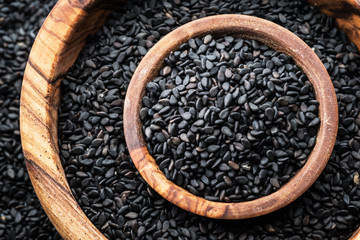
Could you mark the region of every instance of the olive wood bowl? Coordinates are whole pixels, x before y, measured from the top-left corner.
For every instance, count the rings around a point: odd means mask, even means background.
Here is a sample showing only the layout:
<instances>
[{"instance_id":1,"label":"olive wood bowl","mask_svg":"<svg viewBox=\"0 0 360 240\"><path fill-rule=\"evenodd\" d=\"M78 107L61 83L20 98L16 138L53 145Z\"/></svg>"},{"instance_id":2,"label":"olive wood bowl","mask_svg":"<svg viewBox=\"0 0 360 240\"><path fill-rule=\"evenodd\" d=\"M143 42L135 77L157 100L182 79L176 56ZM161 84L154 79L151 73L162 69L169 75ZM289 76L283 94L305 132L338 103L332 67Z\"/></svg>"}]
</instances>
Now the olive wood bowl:
<instances>
[{"instance_id":1,"label":"olive wood bowl","mask_svg":"<svg viewBox=\"0 0 360 240\"><path fill-rule=\"evenodd\" d=\"M139 64L130 82L125 100L124 111L124 130L127 146L133 161L138 170L147 183L163 197L179 207L196 214L212 218L227 219L241 219L259 216L275 211L297 199L302 194L314 183L325 167L331 155L336 138L338 123L338 111L335 91L328 73L321 61L308 45L297 36L281 26L260 18L243 15L228 14L203 18L186 24L176 29L165 36L150 49ZM164 64L164 60L172 52L176 51L180 46L191 38L202 37L208 33L216 36L227 35L249 39L255 39L276 50L291 56L307 76L314 87L316 98L319 102L319 117L321 121L317 136L316 143L306 163L289 182L272 194L250 201L235 203L215 202L196 196L185 190L166 178L148 151L142 130L142 124L139 113L142 106L142 99L146 91L146 85L156 77Z\"/></svg>"},{"instance_id":2,"label":"olive wood bowl","mask_svg":"<svg viewBox=\"0 0 360 240\"><path fill-rule=\"evenodd\" d=\"M24 76L21 94L20 119L21 140L28 172L36 193L47 215L60 234L65 239L106 239L85 215L72 194L60 162L57 129L57 112L60 100L60 83L64 75L75 61L89 34L95 33L104 23L107 17L122 0L59 0L46 19L38 34L30 53ZM360 27L359 14L359 5L357 0L310 0L311 4L317 5L327 14L333 17L337 17L338 26L345 31L350 39L360 47L359 31ZM360 239L360 228L352 235L351 239Z\"/></svg>"}]
</instances>

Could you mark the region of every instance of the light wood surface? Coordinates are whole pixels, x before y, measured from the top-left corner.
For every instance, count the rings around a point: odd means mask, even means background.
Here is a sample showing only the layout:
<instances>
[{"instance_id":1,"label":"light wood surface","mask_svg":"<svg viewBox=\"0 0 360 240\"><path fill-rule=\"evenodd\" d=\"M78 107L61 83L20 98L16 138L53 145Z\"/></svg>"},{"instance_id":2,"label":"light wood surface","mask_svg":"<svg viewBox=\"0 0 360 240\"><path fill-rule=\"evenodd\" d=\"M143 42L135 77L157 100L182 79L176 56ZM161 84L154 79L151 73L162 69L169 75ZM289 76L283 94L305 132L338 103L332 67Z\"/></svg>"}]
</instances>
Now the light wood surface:
<instances>
[{"instance_id":1,"label":"light wood surface","mask_svg":"<svg viewBox=\"0 0 360 240\"><path fill-rule=\"evenodd\" d=\"M20 117L21 137L24 153L29 174L36 193L49 218L64 239L106 239L87 218L78 205L71 193L62 168L58 152L57 119L57 111L60 99L59 86L62 77L74 62L84 44L87 35L96 31L104 22L109 13L114 10L113 5L117 3L113 0L60 0L45 21L34 43L25 72L21 95ZM358 230L353 236L353 239L360 239L360 234ZM311 0L312 3L329 2L324 0ZM345 0L354 4L355 0ZM348 35L352 35L352 31L348 30ZM342 2L338 0L333 0L331 2ZM352 41L356 42L355 36Z\"/></svg>"}]
</instances>

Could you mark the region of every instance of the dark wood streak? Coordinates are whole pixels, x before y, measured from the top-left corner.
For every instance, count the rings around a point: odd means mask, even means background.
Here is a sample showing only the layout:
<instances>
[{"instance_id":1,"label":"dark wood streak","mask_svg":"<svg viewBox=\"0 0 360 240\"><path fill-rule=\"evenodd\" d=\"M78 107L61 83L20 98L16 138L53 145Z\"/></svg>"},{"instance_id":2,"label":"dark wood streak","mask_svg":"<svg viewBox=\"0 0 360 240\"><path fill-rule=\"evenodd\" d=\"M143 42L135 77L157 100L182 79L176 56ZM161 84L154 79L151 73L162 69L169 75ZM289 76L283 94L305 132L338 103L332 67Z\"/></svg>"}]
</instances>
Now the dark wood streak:
<instances>
[{"instance_id":1,"label":"dark wood streak","mask_svg":"<svg viewBox=\"0 0 360 240\"><path fill-rule=\"evenodd\" d=\"M25 86L23 90L23 91L30 95L34 96L32 97L37 97L33 95L32 95L30 90L33 90L37 95L43 99L44 99L45 103L49 105L49 107L52 107L57 108L59 104L59 101L60 99L54 96L54 93L56 94L60 94L59 93L60 84L55 85L51 85L51 90L53 93L53 94L49 95L50 90L47 90L47 92L45 94L35 87L34 83L27 77L29 76L24 76L24 78L23 80L25 85L27 84L29 85L29 89L28 90ZM54 121L57 120L56 117L55 118L51 112L50 113ZM41 103L41 99L36 99L40 101ZM57 117L57 112L56 115Z\"/></svg>"},{"instance_id":2,"label":"dark wood streak","mask_svg":"<svg viewBox=\"0 0 360 240\"><path fill-rule=\"evenodd\" d=\"M69 27L73 29L75 29L75 26L73 25L68 25L68 23L64 20L66 19L58 18L58 16L54 16L54 15L53 11L51 11L48 16L50 20L51 19L53 22L58 23L63 23L67 25L67 27ZM66 9L69 11L70 10L74 10L70 8Z\"/></svg>"},{"instance_id":3,"label":"dark wood streak","mask_svg":"<svg viewBox=\"0 0 360 240\"><path fill-rule=\"evenodd\" d=\"M93 4L94 0L76 0L78 1L67 0L68 3L71 7L80 9L88 13L89 13L89 10L93 8L94 2Z\"/></svg>"},{"instance_id":4,"label":"dark wood streak","mask_svg":"<svg viewBox=\"0 0 360 240\"><path fill-rule=\"evenodd\" d=\"M201 198L197 199L196 198L196 203L192 206L191 200L190 202L189 199L186 198L187 205L194 208L194 209L198 209L199 203L199 199Z\"/></svg>"},{"instance_id":5,"label":"dark wood streak","mask_svg":"<svg viewBox=\"0 0 360 240\"><path fill-rule=\"evenodd\" d=\"M45 24L42 28L42 30L46 31L46 32L52 36L53 36L63 43L68 45L73 44L74 44L74 42L66 41L60 38L60 36L59 36L51 30L46 27L46 26ZM81 39L80 39L81 41L80 42L83 40Z\"/></svg>"},{"instance_id":6,"label":"dark wood streak","mask_svg":"<svg viewBox=\"0 0 360 240\"><path fill-rule=\"evenodd\" d=\"M227 215L229 215L229 205L226 205L224 209L223 210L223 215L222 213L223 218L226 218Z\"/></svg>"},{"instance_id":7,"label":"dark wood streak","mask_svg":"<svg viewBox=\"0 0 360 240\"><path fill-rule=\"evenodd\" d=\"M186 198L185 199L181 199L181 201L185 201L188 207L189 206L190 207L191 206L191 202ZM195 205L194 203L194 207L198 205L198 201L197 200ZM174 195L177 196L176 192Z\"/></svg>"},{"instance_id":8,"label":"dark wood streak","mask_svg":"<svg viewBox=\"0 0 360 240\"><path fill-rule=\"evenodd\" d=\"M24 84L29 84L29 87L31 87L31 89L27 89L25 86L22 91L22 92L27 94L30 96L34 97L36 99L33 101L37 101L40 105L43 98L45 102L46 103L51 107L57 108L59 103L56 97L48 95L49 94L44 95L36 88L34 86L32 82L30 81L29 81ZM50 117L52 122L57 122L57 112L54 112L50 111L49 114ZM31 90L32 90L38 95L33 95Z\"/></svg>"},{"instance_id":9,"label":"dark wood streak","mask_svg":"<svg viewBox=\"0 0 360 240\"><path fill-rule=\"evenodd\" d=\"M55 56L61 57L67 54L72 54L71 52L75 50L75 51L79 51L85 45L84 40L86 40L86 36L83 36L78 38L73 42L68 44L70 46L66 48L61 52L56 52L53 50L49 48L49 49L54 55ZM39 38L39 42L40 41L44 44L46 44L43 39ZM57 38L57 39L65 44L67 44L68 43L63 42L61 39Z\"/></svg>"},{"instance_id":10,"label":"dark wood streak","mask_svg":"<svg viewBox=\"0 0 360 240\"><path fill-rule=\"evenodd\" d=\"M47 125L38 118L27 105L20 102L20 107L22 107L32 118L36 120L37 121L33 121L37 124L39 124L44 128L50 133L52 132L49 127L48 125ZM54 137L51 133L50 136L51 139L50 143L51 149L57 153L58 155L59 153L59 152L57 144L57 139L54 139ZM26 150L22 150L25 152L26 152Z\"/></svg>"},{"instance_id":11,"label":"dark wood streak","mask_svg":"<svg viewBox=\"0 0 360 240\"><path fill-rule=\"evenodd\" d=\"M67 74L65 73L58 76L54 76L52 79L48 79L40 69L40 68L33 63L31 58L30 56L27 63L46 81L51 84L52 84L56 83L59 79L64 78L64 76Z\"/></svg>"},{"instance_id":12,"label":"dark wood streak","mask_svg":"<svg viewBox=\"0 0 360 240\"><path fill-rule=\"evenodd\" d=\"M35 87L32 81L28 80L28 77L26 76L25 75L23 80L27 83L25 84L29 84L30 88L34 91L37 92L35 93L45 99L45 103L49 104L48 105L53 107L54 105L49 100L51 96L47 94L43 94L40 90ZM25 88L24 87L23 91L28 93L29 94L30 94L30 90L28 90Z\"/></svg>"},{"instance_id":13,"label":"dark wood streak","mask_svg":"<svg viewBox=\"0 0 360 240\"><path fill-rule=\"evenodd\" d=\"M35 163L36 163L36 160L40 157L36 155L35 155L30 151L25 150L23 151L24 155L24 159L25 158L29 159ZM58 168L58 164L56 168L56 169L60 171L62 170ZM41 168L39 164L36 164L40 167L38 168ZM48 175L51 175L49 174L51 173L47 172ZM67 183L65 186L68 187ZM64 181L66 181L65 178ZM58 183L60 184L59 181ZM57 152L56 154L58 154ZM43 157L42 155L41 157ZM55 176L57 176L56 174Z\"/></svg>"},{"instance_id":14,"label":"dark wood streak","mask_svg":"<svg viewBox=\"0 0 360 240\"><path fill-rule=\"evenodd\" d=\"M45 178L49 180L60 189L62 190L62 194L67 194L69 197L74 198L69 190L62 185L60 184L51 176L42 168L34 161L24 156L25 161L28 169L30 169L30 171L35 171L41 174L37 174L37 176L41 175Z\"/></svg>"},{"instance_id":15,"label":"dark wood streak","mask_svg":"<svg viewBox=\"0 0 360 240\"><path fill-rule=\"evenodd\" d=\"M207 206L206 208L206 212L208 212L212 210L214 208L211 206Z\"/></svg>"}]
</instances>

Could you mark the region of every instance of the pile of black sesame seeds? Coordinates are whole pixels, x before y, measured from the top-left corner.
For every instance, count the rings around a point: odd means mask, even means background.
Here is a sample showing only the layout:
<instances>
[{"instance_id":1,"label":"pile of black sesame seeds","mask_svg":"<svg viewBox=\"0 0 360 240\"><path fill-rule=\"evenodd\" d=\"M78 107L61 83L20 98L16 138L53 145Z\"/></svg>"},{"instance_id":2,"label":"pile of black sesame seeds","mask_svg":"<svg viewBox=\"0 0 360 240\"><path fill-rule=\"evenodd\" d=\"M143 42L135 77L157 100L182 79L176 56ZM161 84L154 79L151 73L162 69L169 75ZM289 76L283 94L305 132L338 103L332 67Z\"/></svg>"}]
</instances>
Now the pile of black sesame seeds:
<instances>
[{"instance_id":1,"label":"pile of black sesame seeds","mask_svg":"<svg viewBox=\"0 0 360 240\"><path fill-rule=\"evenodd\" d=\"M167 178L196 195L212 201L236 202L255 199L269 194L278 189L292 177L305 162L316 141L316 134L320 120L317 116L318 105L310 82L290 57L280 53L254 40L234 39L231 35L215 39L209 34L202 38L191 39L165 59L165 65L158 76L146 85L147 90L143 99L143 107L139 113L143 123L143 131L149 151L152 155Z\"/></svg>"},{"instance_id":2,"label":"pile of black sesame seeds","mask_svg":"<svg viewBox=\"0 0 360 240\"><path fill-rule=\"evenodd\" d=\"M359 63L359 54L355 46L346 39L345 35L336 28L334 20L326 17L304 1L282 1L270 0L248 1L176 1L149 1L128 3L124 10L114 14L98 34L90 41L66 79L62 87L64 93L61 106L59 132L62 161L72 190L82 208L89 218L108 238L115 239L256 239L347 239L358 226L360 206L359 174L360 164L358 125L360 125L359 108L360 87L356 70ZM304 40L320 58L331 76L337 95L339 106L339 132L336 144L328 165L316 183L299 199L287 207L267 216L240 221L223 221L204 218L186 212L172 205L157 195L144 181L134 167L126 149L122 126L122 112L123 102L127 87L133 73L142 57L156 41L176 27L195 19L212 15L227 13L241 13L264 18L284 26Z\"/></svg>"},{"instance_id":3,"label":"pile of black sesame seeds","mask_svg":"<svg viewBox=\"0 0 360 240\"><path fill-rule=\"evenodd\" d=\"M347 239L357 227L360 204L358 185L359 177L360 157L359 153L358 114L359 81L356 71L359 63L357 50L335 26L334 20L326 17L303 1L243 1L239 2L227 1L194 1L187 2L183 1L165 2L148 1L139 3L129 3L123 12L115 13L99 33L90 41L64 83L63 88L64 93L60 114L60 131L62 158L66 173L73 192L86 214L97 227L109 238L148 239L239 239ZM203 218L186 212L172 205L157 195L144 181L134 167L126 149L122 128L122 111L123 101L129 80L141 58L156 41L175 27L200 17L224 13L239 13L262 17L282 25L298 35L313 49L323 62L332 78L339 102L340 121L338 138L330 161L323 173L313 187L294 203L283 209L267 216L243 221L222 221Z\"/></svg>"},{"instance_id":4,"label":"pile of black sesame seeds","mask_svg":"<svg viewBox=\"0 0 360 240\"><path fill-rule=\"evenodd\" d=\"M128 4L124 11L114 14L103 29L91 40L64 84L62 93L71 92L63 96L60 125L62 157L71 187L82 207L94 224L109 238L148 239L285 239L347 239L359 225L360 192L358 188L360 163L359 142L359 101L360 95L358 69L358 51L335 26L334 20L326 17L304 1L251 0L245 1L176 1L171 2L149 1ZM140 59L153 44L172 29L194 19L206 16L227 13L241 13L265 18L284 26L299 36L310 45L321 59L331 75L339 103L339 131L335 149L328 165L319 179L307 193L291 205L268 216L242 221L218 221L192 215L173 206L154 193L140 177L128 156L122 131L122 108L128 82ZM19 133L17 120L21 80L26 58L41 21L49 11L50 4L25 1L0 2L0 44L1 48L0 67L1 118L0 135L0 187L2 195L0 209L0 238L9 239L59 239L58 235L50 225L32 190L24 167L20 146ZM93 147L90 153L81 144L87 145L90 140ZM76 115L81 111L82 117Z\"/></svg>"}]
</instances>

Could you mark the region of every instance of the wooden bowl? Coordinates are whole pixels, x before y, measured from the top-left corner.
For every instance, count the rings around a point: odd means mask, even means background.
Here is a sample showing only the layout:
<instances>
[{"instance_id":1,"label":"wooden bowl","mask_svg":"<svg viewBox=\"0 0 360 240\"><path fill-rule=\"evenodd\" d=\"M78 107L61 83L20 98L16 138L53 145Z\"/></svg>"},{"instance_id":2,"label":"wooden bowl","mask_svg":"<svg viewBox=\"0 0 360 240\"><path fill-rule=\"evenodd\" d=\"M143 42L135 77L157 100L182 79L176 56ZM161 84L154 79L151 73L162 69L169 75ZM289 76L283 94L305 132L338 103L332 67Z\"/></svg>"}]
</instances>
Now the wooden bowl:
<instances>
[{"instance_id":1,"label":"wooden bowl","mask_svg":"<svg viewBox=\"0 0 360 240\"><path fill-rule=\"evenodd\" d=\"M56 228L64 239L106 239L89 220L77 203L70 190L60 162L58 145L57 124L57 112L60 100L59 88L61 80L68 69L72 66L85 42L87 35L95 32L105 21L119 1L109 0L59 0L43 24L34 43L25 72L21 94L20 121L21 139L28 172L36 193L46 213ZM325 13L335 17L339 12L348 11L349 15L339 14L338 22L343 30L348 34L349 38L360 46L359 30L353 30L344 26L354 26L360 29L360 23L356 14L360 10L356 0L311 0L311 4L322 6ZM360 239L360 228L353 234L352 239Z\"/></svg>"},{"instance_id":2,"label":"wooden bowl","mask_svg":"<svg viewBox=\"0 0 360 240\"><path fill-rule=\"evenodd\" d=\"M186 24L169 33L153 46L138 65L129 85L125 100L124 111L124 130L127 146L133 161L138 170L147 183L163 197L179 207L196 214L211 218L226 219L241 219L254 217L266 214L279 209L292 202L305 192L316 180L325 167L331 155L336 138L338 123L338 111L335 91L328 73L321 61L310 47L297 36L281 26L260 18L243 15L228 14L203 18ZM269 195L250 201L235 203L215 202L198 197L183 189L165 177L164 173L160 170L153 157L149 154L142 130L142 125L139 112L142 107L142 99L146 91L146 85L156 77L164 64L164 60L172 52L176 51L180 46L191 38L202 37L208 34L217 36L228 35L257 40L278 51L291 56L308 77L314 88L316 97L319 102L319 116L321 123L317 135L316 143L306 163L291 180L277 191Z\"/></svg>"}]
</instances>

